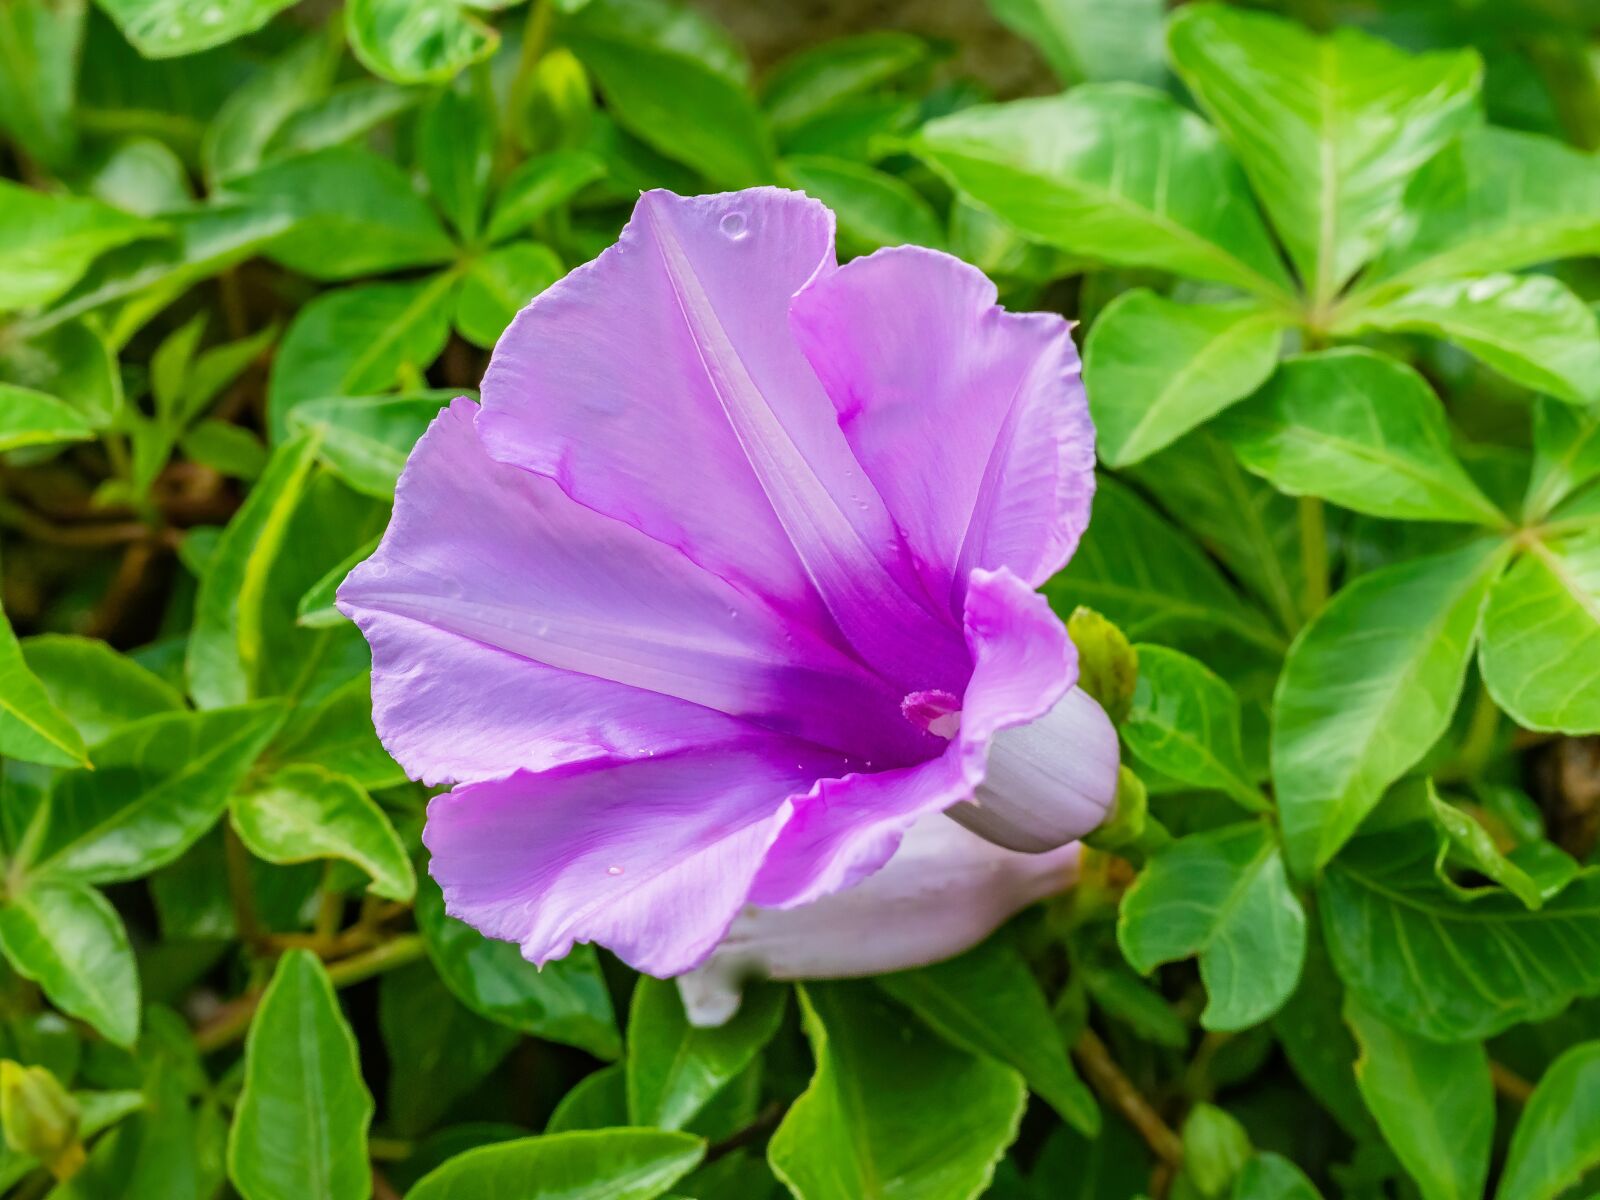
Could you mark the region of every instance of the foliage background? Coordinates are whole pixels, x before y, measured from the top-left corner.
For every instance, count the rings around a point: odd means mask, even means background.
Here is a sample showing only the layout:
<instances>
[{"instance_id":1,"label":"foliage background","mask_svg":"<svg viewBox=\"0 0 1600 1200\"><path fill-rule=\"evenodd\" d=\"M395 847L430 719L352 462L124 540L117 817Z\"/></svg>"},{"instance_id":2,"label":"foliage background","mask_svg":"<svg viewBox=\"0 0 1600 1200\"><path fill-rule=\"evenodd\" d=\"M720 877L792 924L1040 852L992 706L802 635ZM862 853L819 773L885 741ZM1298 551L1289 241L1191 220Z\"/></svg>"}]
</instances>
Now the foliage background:
<instances>
[{"instance_id":1,"label":"foliage background","mask_svg":"<svg viewBox=\"0 0 1600 1200\"><path fill-rule=\"evenodd\" d=\"M731 1L718 10L761 47L760 65L707 11L654 0L349 0L345 7L245 0L0 0L0 694L0 1049L1 1185L24 1197L292 1200L692 1196L700 1200L1127 1197L1583 1197L1600 1186L1600 748L1600 465L1600 162L1600 14L1584 0L1327 0L1236 8L1142 0L1005 0L938 7L847 14L845 30ZM1091 684L1119 718L1131 778L1076 887L952 963L862 983L756 987L727 1029L691 1032L673 990L586 948L541 973L448 917L418 858L425 791L406 781L371 732L365 644L331 607L332 588L381 531L403 456L435 410L479 379L489 346L526 299L611 242L641 187L696 192L768 182L803 188L836 208L845 254L911 241L960 253L999 281L1005 303L1078 317L1106 472L1088 540L1048 593L1082 645Z\"/></svg>"}]
</instances>

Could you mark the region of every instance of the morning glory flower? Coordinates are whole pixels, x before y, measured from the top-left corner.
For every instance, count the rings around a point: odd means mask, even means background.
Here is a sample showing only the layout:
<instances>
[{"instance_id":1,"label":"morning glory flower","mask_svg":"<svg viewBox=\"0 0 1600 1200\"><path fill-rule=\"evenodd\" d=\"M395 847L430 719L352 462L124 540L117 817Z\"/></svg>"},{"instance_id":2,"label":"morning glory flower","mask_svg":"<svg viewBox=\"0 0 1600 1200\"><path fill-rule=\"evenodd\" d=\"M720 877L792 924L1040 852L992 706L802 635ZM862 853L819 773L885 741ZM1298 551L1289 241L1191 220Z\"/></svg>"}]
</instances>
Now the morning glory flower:
<instances>
[{"instance_id":1,"label":"morning glory flower","mask_svg":"<svg viewBox=\"0 0 1600 1200\"><path fill-rule=\"evenodd\" d=\"M455 788L431 801L425 837L449 912L544 963L584 940L604 945L641 972L672 977L706 960L744 907L792 909L856 885L884 866L919 818L942 813L1002 847L1045 853L1098 825L1114 796L1118 748L1109 720L1075 685L1076 655L1062 623L1033 589L1068 561L1090 515L1094 440L1068 324L1055 315L1005 313L983 274L944 253L903 246L837 265L831 211L799 193L763 188L712 196L645 193L617 244L533 300L500 339L482 385L482 405L455 400L412 450L381 547L342 584L339 603L372 645L374 721L387 749L417 779Z\"/></svg>"},{"instance_id":2,"label":"morning glory flower","mask_svg":"<svg viewBox=\"0 0 1600 1200\"><path fill-rule=\"evenodd\" d=\"M707 961L677 980L689 1022L701 1026L721 1026L738 1011L744 982L756 979L787 980L868 976L920 966L970 950L1010 916L1038 900L1066 889L1076 880L1080 847L1076 842L1043 854L1018 853L992 844L937 814L922 817L907 831L888 864L853 887L791 910L748 907L737 916L722 942Z\"/></svg>"}]
</instances>

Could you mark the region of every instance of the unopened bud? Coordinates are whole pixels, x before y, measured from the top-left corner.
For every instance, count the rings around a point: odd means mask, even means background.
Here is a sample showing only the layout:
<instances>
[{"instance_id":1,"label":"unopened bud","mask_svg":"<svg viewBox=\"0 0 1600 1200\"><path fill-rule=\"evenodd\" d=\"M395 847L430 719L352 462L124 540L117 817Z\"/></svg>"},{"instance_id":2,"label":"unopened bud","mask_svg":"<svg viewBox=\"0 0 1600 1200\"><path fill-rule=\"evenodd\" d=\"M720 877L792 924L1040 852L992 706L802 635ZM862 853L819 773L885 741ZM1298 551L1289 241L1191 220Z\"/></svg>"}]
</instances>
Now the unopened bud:
<instances>
[{"instance_id":1,"label":"unopened bud","mask_svg":"<svg viewBox=\"0 0 1600 1200\"><path fill-rule=\"evenodd\" d=\"M1078 686L1099 703L1115 725L1121 725L1129 713L1138 675L1138 655L1126 636L1114 623L1090 608L1079 606L1067 621L1068 633L1078 652L1079 662Z\"/></svg>"},{"instance_id":2,"label":"unopened bud","mask_svg":"<svg viewBox=\"0 0 1600 1200\"><path fill-rule=\"evenodd\" d=\"M0 1060L0 1123L6 1143L12 1150L35 1158L60 1180L67 1180L85 1164L85 1153L79 1136L80 1106L49 1070L40 1066L26 1066L10 1060Z\"/></svg>"}]
</instances>

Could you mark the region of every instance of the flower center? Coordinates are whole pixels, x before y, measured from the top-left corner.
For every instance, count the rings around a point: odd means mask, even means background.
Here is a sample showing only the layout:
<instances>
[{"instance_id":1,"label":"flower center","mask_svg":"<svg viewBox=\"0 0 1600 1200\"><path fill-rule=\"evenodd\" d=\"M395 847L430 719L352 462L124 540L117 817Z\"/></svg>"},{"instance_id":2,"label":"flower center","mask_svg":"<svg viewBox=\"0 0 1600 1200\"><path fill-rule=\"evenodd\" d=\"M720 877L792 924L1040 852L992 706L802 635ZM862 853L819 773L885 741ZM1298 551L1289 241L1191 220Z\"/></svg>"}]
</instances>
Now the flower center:
<instances>
[{"instance_id":1,"label":"flower center","mask_svg":"<svg viewBox=\"0 0 1600 1200\"><path fill-rule=\"evenodd\" d=\"M902 715L913 725L923 731L945 739L953 739L959 730L961 719L960 701L950 693L941 689L913 691L905 696L901 705Z\"/></svg>"}]
</instances>

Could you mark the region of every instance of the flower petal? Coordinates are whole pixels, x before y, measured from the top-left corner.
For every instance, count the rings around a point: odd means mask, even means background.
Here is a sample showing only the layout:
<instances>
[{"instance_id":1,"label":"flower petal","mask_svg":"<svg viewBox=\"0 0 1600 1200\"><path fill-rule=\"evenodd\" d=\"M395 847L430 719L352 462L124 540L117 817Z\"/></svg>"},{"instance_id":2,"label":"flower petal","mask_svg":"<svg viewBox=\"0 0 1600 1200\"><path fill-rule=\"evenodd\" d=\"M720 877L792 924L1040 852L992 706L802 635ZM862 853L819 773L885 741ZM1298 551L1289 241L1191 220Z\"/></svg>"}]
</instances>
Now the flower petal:
<instances>
[{"instance_id":1,"label":"flower petal","mask_svg":"<svg viewBox=\"0 0 1600 1200\"><path fill-rule=\"evenodd\" d=\"M666 976L690 969L710 953L745 900L766 850L789 813L786 798L839 767L837 760L782 738L769 737L642 760L597 760L465 786L431 802L424 839L433 856L430 870L442 886L448 911L491 937L518 941L526 957L539 964L561 956L578 940L602 943L639 971Z\"/></svg>"},{"instance_id":2,"label":"flower petal","mask_svg":"<svg viewBox=\"0 0 1600 1200\"><path fill-rule=\"evenodd\" d=\"M963 701L959 739L965 755L982 757L982 784L974 798L951 807L949 815L975 833L1010 849L1038 853L1063 845L1097 827L1115 799L1119 751L1114 728L1095 702L1073 686L1077 677L1077 655L1063 624L1051 611L1047 602L1008 570L991 571L974 570L966 597L966 632L976 666Z\"/></svg>"},{"instance_id":3,"label":"flower petal","mask_svg":"<svg viewBox=\"0 0 1600 1200\"><path fill-rule=\"evenodd\" d=\"M1019 909L1069 886L1075 876L1079 850L1075 843L1046 854L1020 854L993 845L939 816L928 815L910 827L888 865L856 886L801 907L784 910L750 907L740 913L708 962L678 980L690 1022L700 1026L722 1024L737 1010L742 983L751 978L801 979L864 976L912 968L945 959L971 948Z\"/></svg>"},{"instance_id":4,"label":"flower petal","mask_svg":"<svg viewBox=\"0 0 1600 1200\"><path fill-rule=\"evenodd\" d=\"M1011 314L996 306L996 288L980 271L948 255L919 247L893 247L815 277L794 299L790 316L798 341L835 405L847 440L911 547L929 589L959 615L971 569L1006 567L1035 587L1065 564L1087 524L1093 488L1094 435L1068 323L1053 314Z\"/></svg>"},{"instance_id":5,"label":"flower petal","mask_svg":"<svg viewBox=\"0 0 1600 1200\"><path fill-rule=\"evenodd\" d=\"M831 213L799 193L763 188L687 199L662 192L645 193L616 245L533 300L501 339L484 380L481 434L493 457L552 478L577 501L679 549L717 576L739 582L818 630L837 630L865 662L908 686L949 686L965 666L954 624L933 614L882 501L850 453L830 403L795 344L786 319L790 298L809 278L834 270Z\"/></svg>"},{"instance_id":6,"label":"flower petal","mask_svg":"<svg viewBox=\"0 0 1600 1200\"><path fill-rule=\"evenodd\" d=\"M433 781L495 777L514 767L542 767L591 753L642 753L696 743L721 727L717 713L824 743L910 756L926 753L898 713L898 696L853 660L658 541L576 504L552 482L487 458L474 430L475 405L459 399L435 421L415 449L397 488L394 517L378 551L350 575L339 591L341 609L359 624L373 646L378 731L409 772ZM452 738L451 725L476 727Z\"/></svg>"}]
</instances>

